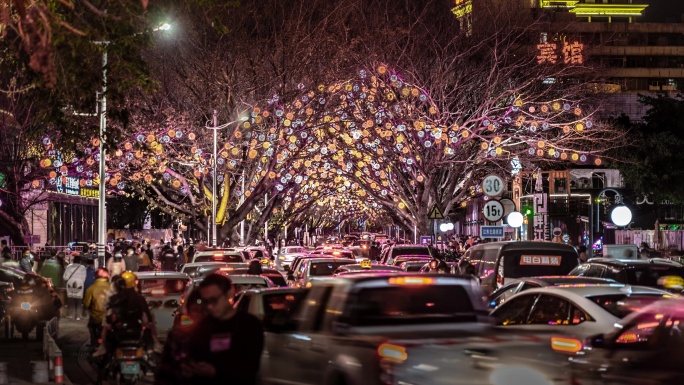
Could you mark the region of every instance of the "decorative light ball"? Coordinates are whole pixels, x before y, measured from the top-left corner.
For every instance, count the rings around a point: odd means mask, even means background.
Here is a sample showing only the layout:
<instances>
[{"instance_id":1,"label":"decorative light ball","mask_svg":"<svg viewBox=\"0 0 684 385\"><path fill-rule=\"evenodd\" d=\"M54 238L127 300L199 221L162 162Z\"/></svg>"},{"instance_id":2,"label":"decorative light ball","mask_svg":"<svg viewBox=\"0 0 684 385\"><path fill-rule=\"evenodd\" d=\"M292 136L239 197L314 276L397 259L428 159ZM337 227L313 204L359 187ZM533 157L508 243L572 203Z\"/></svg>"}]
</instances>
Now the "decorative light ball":
<instances>
[{"instance_id":1,"label":"decorative light ball","mask_svg":"<svg viewBox=\"0 0 684 385\"><path fill-rule=\"evenodd\" d=\"M524 219L522 214L519 212L515 211L510 213L507 217L507 221L510 226L516 228L521 227Z\"/></svg>"},{"instance_id":2,"label":"decorative light ball","mask_svg":"<svg viewBox=\"0 0 684 385\"><path fill-rule=\"evenodd\" d=\"M632 220L632 213L630 209L626 206L617 206L611 213L611 219L615 225L622 227L623 226L627 226Z\"/></svg>"}]
</instances>

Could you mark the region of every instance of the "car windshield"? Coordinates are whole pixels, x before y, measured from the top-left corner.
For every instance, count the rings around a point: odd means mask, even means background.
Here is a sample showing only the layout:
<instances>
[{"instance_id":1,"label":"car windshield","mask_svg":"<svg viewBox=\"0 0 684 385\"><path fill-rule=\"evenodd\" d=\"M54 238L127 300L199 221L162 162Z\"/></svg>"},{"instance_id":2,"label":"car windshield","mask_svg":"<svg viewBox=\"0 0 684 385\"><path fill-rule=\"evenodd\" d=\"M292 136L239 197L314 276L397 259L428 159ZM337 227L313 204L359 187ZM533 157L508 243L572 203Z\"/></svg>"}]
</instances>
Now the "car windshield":
<instances>
[{"instance_id":1,"label":"car windshield","mask_svg":"<svg viewBox=\"0 0 684 385\"><path fill-rule=\"evenodd\" d=\"M143 296L170 295L182 294L186 287L188 280L179 278L156 278L152 279L140 279L140 291Z\"/></svg>"},{"instance_id":2,"label":"car windshield","mask_svg":"<svg viewBox=\"0 0 684 385\"><path fill-rule=\"evenodd\" d=\"M306 253L306 249L302 247L285 247L281 253L281 254L285 254L302 253Z\"/></svg>"},{"instance_id":3,"label":"car windshield","mask_svg":"<svg viewBox=\"0 0 684 385\"><path fill-rule=\"evenodd\" d=\"M586 297L614 316L619 318L623 318L635 311L637 311L651 304L663 299L663 295L655 293L651 294L641 294L629 296L625 294L603 295Z\"/></svg>"},{"instance_id":4,"label":"car windshield","mask_svg":"<svg viewBox=\"0 0 684 385\"><path fill-rule=\"evenodd\" d=\"M339 262L315 262L311 264L310 275L313 276L328 276L332 275L337 268L343 265L349 264L354 262L341 261Z\"/></svg>"},{"instance_id":5,"label":"car windshield","mask_svg":"<svg viewBox=\"0 0 684 385\"><path fill-rule=\"evenodd\" d=\"M207 254L203 255L199 255L195 257L194 262L212 262L233 263L242 263L244 262L243 258L241 254Z\"/></svg>"},{"instance_id":6,"label":"car windshield","mask_svg":"<svg viewBox=\"0 0 684 385\"><path fill-rule=\"evenodd\" d=\"M370 326L423 323L474 322L475 318L471 300L463 287L458 285L436 285L414 286L406 286L386 287L361 290L355 297L349 309L350 323L355 326Z\"/></svg>"}]
</instances>

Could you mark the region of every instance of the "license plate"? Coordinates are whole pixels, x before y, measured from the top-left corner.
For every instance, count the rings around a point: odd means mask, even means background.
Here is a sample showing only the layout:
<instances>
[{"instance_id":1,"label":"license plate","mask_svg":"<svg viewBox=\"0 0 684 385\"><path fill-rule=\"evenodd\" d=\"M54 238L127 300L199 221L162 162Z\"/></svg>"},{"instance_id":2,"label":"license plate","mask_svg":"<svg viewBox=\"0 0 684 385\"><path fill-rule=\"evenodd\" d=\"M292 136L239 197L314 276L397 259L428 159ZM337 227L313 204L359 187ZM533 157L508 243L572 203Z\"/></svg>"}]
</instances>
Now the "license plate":
<instances>
[{"instance_id":1,"label":"license plate","mask_svg":"<svg viewBox=\"0 0 684 385\"><path fill-rule=\"evenodd\" d=\"M125 374L134 375L138 374L140 370L140 364L137 362L125 362L121 364L121 374Z\"/></svg>"}]
</instances>

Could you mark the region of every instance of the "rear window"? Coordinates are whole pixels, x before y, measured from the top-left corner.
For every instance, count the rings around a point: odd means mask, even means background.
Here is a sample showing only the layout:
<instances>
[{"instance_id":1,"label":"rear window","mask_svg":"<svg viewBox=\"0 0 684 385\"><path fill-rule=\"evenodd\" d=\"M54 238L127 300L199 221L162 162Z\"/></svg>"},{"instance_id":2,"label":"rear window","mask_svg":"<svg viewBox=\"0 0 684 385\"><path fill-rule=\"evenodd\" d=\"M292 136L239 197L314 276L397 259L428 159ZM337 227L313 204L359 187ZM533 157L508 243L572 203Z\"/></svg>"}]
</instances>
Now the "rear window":
<instances>
[{"instance_id":1,"label":"rear window","mask_svg":"<svg viewBox=\"0 0 684 385\"><path fill-rule=\"evenodd\" d=\"M243 263L244 260L241 254L209 254L207 255L200 255L195 258L194 262L212 262L233 263Z\"/></svg>"},{"instance_id":2,"label":"rear window","mask_svg":"<svg viewBox=\"0 0 684 385\"><path fill-rule=\"evenodd\" d=\"M262 274L265 276L270 279L273 283L279 286L288 286L287 283L282 275L278 273L274 273L276 274Z\"/></svg>"},{"instance_id":3,"label":"rear window","mask_svg":"<svg viewBox=\"0 0 684 385\"><path fill-rule=\"evenodd\" d=\"M634 285L638 285L652 287L660 287L659 281L661 277L672 276L676 276L684 278L684 268L673 266L659 266L639 266L625 270L627 277L627 283Z\"/></svg>"},{"instance_id":4,"label":"rear window","mask_svg":"<svg viewBox=\"0 0 684 385\"><path fill-rule=\"evenodd\" d=\"M285 247L281 253L282 254L301 253L306 253L306 249L302 247Z\"/></svg>"},{"instance_id":5,"label":"rear window","mask_svg":"<svg viewBox=\"0 0 684 385\"><path fill-rule=\"evenodd\" d=\"M463 287L458 285L427 285L425 286L402 286L365 289L356 294L350 305L348 312L351 325L360 326L394 325L428 323L469 322L475 322L475 317L471 301L467 293Z\"/></svg>"},{"instance_id":6,"label":"rear window","mask_svg":"<svg viewBox=\"0 0 684 385\"><path fill-rule=\"evenodd\" d=\"M290 314L296 307L299 302L307 292L302 291L300 292L278 293L279 292L270 293L263 296L264 323L269 324L276 314L284 312Z\"/></svg>"},{"instance_id":7,"label":"rear window","mask_svg":"<svg viewBox=\"0 0 684 385\"><path fill-rule=\"evenodd\" d=\"M538 276L566 275L580 264L577 253L552 252L541 250L531 250L529 251L507 252L504 255L504 274L506 278L518 278Z\"/></svg>"},{"instance_id":8,"label":"rear window","mask_svg":"<svg viewBox=\"0 0 684 385\"><path fill-rule=\"evenodd\" d=\"M316 262L311 264L310 273L311 276L329 276L333 274L338 267L349 264L354 262L349 262L345 261L343 262Z\"/></svg>"},{"instance_id":9,"label":"rear window","mask_svg":"<svg viewBox=\"0 0 684 385\"><path fill-rule=\"evenodd\" d=\"M269 286L265 280L261 281L253 281L249 283L234 283L235 288L236 292L247 291L245 290L264 288Z\"/></svg>"},{"instance_id":10,"label":"rear window","mask_svg":"<svg viewBox=\"0 0 684 385\"><path fill-rule=\"evenodd\" d=\"M632 313L639 310L644 307L656 302L665 298L662 295L655 294L641 294L629 296L620 294L618 295L610 295L594 296L586 297L611 314L619 318L623 318Z\"/></svg>"},{"instance_id":11,"label":"rear window","mask_svg":"<svg viewBox=\"0 0 684 385\"><path fill-rule=\"evenodd\" d=\"M160 295L158 296L181 294L184 292L188 279L142 279L140 282L140 291L143 296L151 296Z\"/></svg>"},{"instance_id":12,"label":"rear window","mask_svg":"<svg viewBox=\"0 0 684 385\"><path fill-rule=\"evenodd\" d=\"M392 257L394 257L406 255L431 255L428 248L426 247L404 247L402 248L394 248L392 251Z\"/></svg>"}]
</instances>

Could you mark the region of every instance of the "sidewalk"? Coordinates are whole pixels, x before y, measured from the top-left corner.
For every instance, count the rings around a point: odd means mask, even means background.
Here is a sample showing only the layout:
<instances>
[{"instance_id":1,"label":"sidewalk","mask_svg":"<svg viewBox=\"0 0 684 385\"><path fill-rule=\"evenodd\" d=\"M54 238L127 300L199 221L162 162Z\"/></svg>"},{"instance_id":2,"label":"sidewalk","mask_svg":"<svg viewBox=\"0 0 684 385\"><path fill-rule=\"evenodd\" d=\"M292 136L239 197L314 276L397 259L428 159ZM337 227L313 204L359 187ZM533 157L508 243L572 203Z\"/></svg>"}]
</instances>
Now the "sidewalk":
<instances>
[{"instance_id":1,"label":"sidewalk","mask_svg":"<svg viewBox=\"0 0 684 385\"><path fill-rule=\"evenodd\" d=\"M0 362L7 362L9 384L25 384L32 383L32 368L31 361L46 361L43 352L43 341L35 341L35 329L29 336L28 341L22 341L19 333L15 332L15 338L9 340L4 338L5 329L4 325L0 325ZM65 374L64 379L64 384L71 384Z\"/></svg>"}]
</instances>

